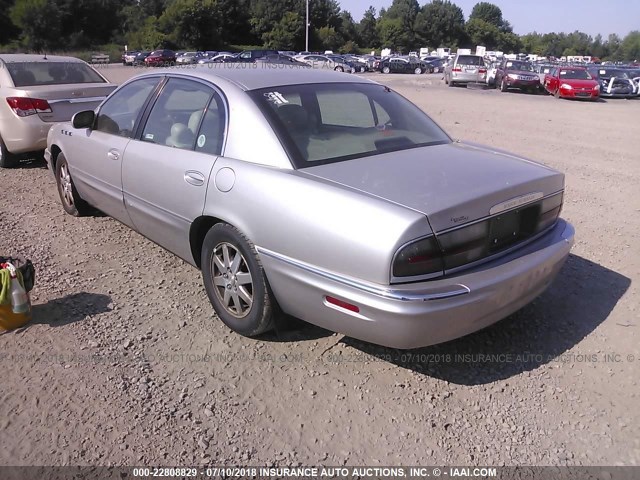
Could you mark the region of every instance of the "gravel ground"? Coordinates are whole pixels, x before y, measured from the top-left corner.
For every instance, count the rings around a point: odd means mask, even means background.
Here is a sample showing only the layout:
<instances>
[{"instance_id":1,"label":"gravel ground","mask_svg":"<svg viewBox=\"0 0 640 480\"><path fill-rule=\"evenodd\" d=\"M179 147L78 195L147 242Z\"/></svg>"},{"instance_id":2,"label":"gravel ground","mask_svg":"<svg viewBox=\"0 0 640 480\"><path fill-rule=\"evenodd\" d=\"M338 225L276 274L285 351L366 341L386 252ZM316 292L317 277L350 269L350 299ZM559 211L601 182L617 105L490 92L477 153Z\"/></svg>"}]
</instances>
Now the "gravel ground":
<instances>
[{"instance_id":1,"label":"gravel ground","mask_svg":"<svg viewBox=\"0 0 640 480\"><path fill-rule=\"evenodd\" d=\"M445 87L439 75L366 75L391 85L419 105L456 138L493 145L533 158L567 173L567 186L563 216L576 225L577 241L570 259L551 288L526 308L486 330L446 344L406 352L374 346L295 321L260 339L248 339L232 333L212 314L198 271L107 216L72 218L62 211L51 174L38 164L0 172L0 251L30 256L37 268L33 322L23 329L0 335L0 465L177 465L194 464L301 465L305 464L632 465L640 465L639 310L638 305L640 206L640 137L636 133L640 101L609 100L591 104L557 100L551 97ZM136 70L112 65L103 72L118 83Z\"/></svg>"}]
</instances>

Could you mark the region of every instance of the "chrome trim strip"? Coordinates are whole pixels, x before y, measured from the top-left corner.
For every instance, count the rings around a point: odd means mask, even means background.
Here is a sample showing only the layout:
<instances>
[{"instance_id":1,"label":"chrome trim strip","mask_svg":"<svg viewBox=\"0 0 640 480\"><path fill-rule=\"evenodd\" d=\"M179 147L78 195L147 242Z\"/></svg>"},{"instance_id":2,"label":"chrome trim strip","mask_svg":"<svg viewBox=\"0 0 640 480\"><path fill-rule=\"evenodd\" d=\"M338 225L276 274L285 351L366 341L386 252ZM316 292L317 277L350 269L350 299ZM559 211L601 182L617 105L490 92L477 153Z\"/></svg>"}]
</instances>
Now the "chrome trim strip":
<instances>
[{"instance_id":1,"label":"chrome trim strip","mask_svg":"<svg viewBox=\"0 0 640 480\"><path fill-rule=\"evenodd\" d=\"M99 97L90 97L72 98L66 99L48 100L49 105L50 104L62 103L64 102L73 104L74 103L102 102L107 96L101 96Z\"/></svg>"},{"instance_id":2,"label":"chrome trim strip","mask_svg":"<svg viewBox=\"0 0 640 480\"><path fill-rule=\"evenodd\" d=\"M470 293L471 291L466 285L456 284L451 285L451 290L447 291L417 292L410 292L397 289L390 289L369 285L334 273L328 272L317 267L295 260L291 258L258 246L255 247L258 253L278 260L305 271L339 283L368 293L393 300L408 301L430 301L454 297Z\"/></svg>"},{"instance_id":3,"label":"chrome trim strip","mask_svg":"<svg viewBox=\"0 0 640 480\"><path fill-rule=\"evenodd\" d=\"M467 227L472 225L498 216L528 205L533 204L551 197L564 193L564 189L545 196L532 201L525 204L519 205L513 208L499 212L499 213L482 217L472 221L443 230L436 232L436 236L444 234L463 228Z\"/></svg>"}]
</instances>

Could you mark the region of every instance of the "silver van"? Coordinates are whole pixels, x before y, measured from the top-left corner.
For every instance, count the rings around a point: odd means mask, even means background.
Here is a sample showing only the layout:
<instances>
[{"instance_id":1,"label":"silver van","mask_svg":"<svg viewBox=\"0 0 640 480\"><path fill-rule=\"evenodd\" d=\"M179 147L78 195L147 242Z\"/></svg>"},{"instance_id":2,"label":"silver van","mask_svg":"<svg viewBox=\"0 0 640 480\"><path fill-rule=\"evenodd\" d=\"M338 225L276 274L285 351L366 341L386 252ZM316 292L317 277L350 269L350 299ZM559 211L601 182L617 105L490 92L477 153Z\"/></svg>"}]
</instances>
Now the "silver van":
<instances>
[{"instance_id":1,"label":"silver van","mask_svg":"<svg viewBox=\"0 0 640 480\"><path fill-rule=\"evenodd\" d=\"M446 66L444 75L445 83L451 87L458 84L479 83L486 83L487 69L483 56L474 55L458 54L453 61Z\"/></svg>"}]
</instances>

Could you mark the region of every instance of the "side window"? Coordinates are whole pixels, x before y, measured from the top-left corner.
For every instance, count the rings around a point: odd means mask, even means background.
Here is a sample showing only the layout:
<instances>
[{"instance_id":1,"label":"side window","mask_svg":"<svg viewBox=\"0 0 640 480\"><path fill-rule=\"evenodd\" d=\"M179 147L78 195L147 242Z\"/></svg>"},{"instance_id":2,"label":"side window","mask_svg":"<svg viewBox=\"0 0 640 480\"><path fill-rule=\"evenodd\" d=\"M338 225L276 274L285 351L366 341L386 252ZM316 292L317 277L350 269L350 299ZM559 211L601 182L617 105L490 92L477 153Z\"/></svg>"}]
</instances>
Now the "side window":
<instances>
[{"instance_id":1,"label":"side window","mask_svg":"<svg viewBox=\"0 0 640 480\"><path fill-rule=\"evenodd\" d=\"M203 114L213 95L212 89L200 83L183 79L171 78L167 83L152 109L142 134L143 141L184 149L193 149L196 141L196 134Z\"/></svg>"},{"instance_id":2,"label":"side window","mask_svg":"<svg viewBox=\"0 0 640 480\"><path fill-rule=\"evenodd\" d=\"M153 77L135 81L123 87L113 95L103 104L98 113L96 121L96 130L111 134L118 135L130 138L133 133L136 121L146 101L150 94L159 82L159 77Z\"/></svg>"},{"instance_id":3,"label":"side window","mask_svg":"<svg viewBox=\"0 0 640 480\"><path fill-rule=\"evenodd\" d=\"M321 91L317 93L317 98L323 124L328 125L367 128L375 126L372 108L366 95L362 93L347 92L341 91Z\"/></svg>"},{"instance_id":4,"label":"side window","mask_svg":"<svg viewBox=\"0 0 640 480\"><path fill-rule=\"evenodd\" d=\"M250 59L251 57L251 52L244 52L240 54L240 58L245 59Z\"/></svg>"},{"instance_id":5,"label":"side window","mask_svg":"<svg viewBox=\"0 0 640 480\"><path fill-rule=\"evenodd\" d=\"M223 144L226 120L225 110L222 98L215 92L206 111L198 132L196 143L196 151L220 156Z\"/></svg>"}]
</instances>

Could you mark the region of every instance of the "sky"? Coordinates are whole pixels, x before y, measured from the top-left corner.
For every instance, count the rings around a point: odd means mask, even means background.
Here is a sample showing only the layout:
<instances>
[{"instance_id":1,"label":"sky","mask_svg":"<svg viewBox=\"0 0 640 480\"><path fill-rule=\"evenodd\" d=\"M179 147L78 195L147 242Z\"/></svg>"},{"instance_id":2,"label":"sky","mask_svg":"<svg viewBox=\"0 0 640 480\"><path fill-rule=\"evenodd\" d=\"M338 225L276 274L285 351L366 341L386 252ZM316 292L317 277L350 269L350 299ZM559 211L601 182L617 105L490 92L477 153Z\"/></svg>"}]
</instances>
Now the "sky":
<instances>
[{"instance_id":1,"label":"sky","mask_svg":"<svg viewBox=\"0 0 640 480\"><path fill-rule=\"evenodd\" d=\"M558 32L568 33L579 30L593 36L601 33L605 38L611 33L616 33L622 37L633 30L640 30L640 1L636 0L485 0L500 7L504 18L510 22L516 34L524 34L535 31L539 33ZM360 20L370 4L379 12L380 8L388 8L393 0L339 0L342 9L350 12L356 22ZM452 0L455 4L462 8L466 19L467 19L473 7L479 0ZM420 5L426 4L428 0L417 0Z\"/></svg>"}]
</instances>

